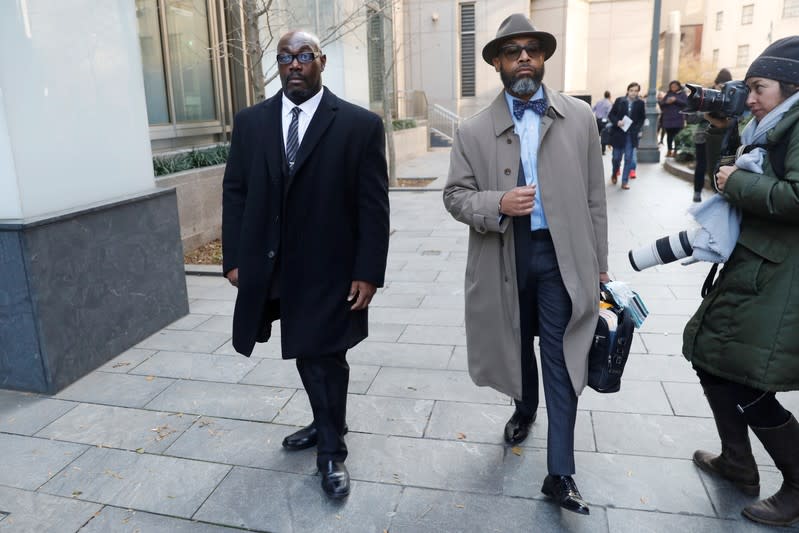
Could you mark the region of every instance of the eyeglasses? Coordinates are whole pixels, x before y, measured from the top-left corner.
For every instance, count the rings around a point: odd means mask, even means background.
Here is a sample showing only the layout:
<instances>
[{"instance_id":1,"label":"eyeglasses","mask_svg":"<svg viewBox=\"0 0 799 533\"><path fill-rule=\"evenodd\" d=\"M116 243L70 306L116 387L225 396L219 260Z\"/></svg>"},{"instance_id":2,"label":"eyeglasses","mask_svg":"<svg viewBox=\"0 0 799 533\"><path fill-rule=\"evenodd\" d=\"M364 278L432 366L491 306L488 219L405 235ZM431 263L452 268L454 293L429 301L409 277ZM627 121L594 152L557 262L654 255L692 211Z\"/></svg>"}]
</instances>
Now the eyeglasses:
<instances>
[{"instance_id":1,"label":"eyeglasses","mask_svg":"<svg viewBox=\"0 0 799 533\"><path fill-rule=\"evenodd\" d=\"M534 57L543 54L544 50L537 44L528 44L523 46L515 45L504 46L500 50L504 58L509 61L516 61L520 56L523 49L529 57Z\"/></svg>"},{"instance_id":2,"label":"eyeglasses","mask_svg":"<svg viewBox=\"0 0 799 533\"><path fill-rule=\"evenodd\" d=\"M319 52L302 52L295 54L283 53L277 54L277 62L282 65L288 65L292 63L296 58L300 64L305 64L313 62L313 61L322 54Z\"/></svg>"}]
</instances>

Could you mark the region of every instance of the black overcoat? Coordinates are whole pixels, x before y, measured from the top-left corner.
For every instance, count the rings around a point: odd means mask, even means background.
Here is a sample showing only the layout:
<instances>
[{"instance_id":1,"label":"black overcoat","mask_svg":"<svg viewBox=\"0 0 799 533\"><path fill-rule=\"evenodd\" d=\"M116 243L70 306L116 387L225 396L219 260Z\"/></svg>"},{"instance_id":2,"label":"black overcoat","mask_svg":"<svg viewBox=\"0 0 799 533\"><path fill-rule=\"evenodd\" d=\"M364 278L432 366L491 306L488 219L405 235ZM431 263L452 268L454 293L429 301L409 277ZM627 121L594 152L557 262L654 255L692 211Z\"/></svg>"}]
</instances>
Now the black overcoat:
<instances>
[{"instance_id":1,"label":"black overcoat","mask_svg":"<svg viewBox=\"0 0 799 533\"><path fill-rule=\"evenodd\" d=\"M365 281L381 287L384 281L389 235L388 185L383 124L378 115L342 100L326 89L304 136L292 172L286 165L281 123L282 93L236 114L230 151L223 182L223 272L238 268L239 286L233 320L233 347L240 353L250 356L255 343L269 340L272 320L280 319L283 358L320 356L350 348L367 337L367 310L352 312L347 298L352 280ZM269 298L270 284L278 271L279 305Z\"/></svg>"},{"instance_id":2,"label":"black overcoat","mask_svg":"<svg viewBox=\"0 0 799 533\"><path fill-rule=\"evenodd\" d=\"M608 121L612 126L610 134L610 143L614 148L623 149L628 135L633 140L633 147L638 147L639 134L645 122L645 105L643 99L637 99L633 102L631 115L632 123L626 132L617 126L618 121L627 115L628 107L626 96L621 96L616 99L608 116Z\"/></svg>"}]
</instances>

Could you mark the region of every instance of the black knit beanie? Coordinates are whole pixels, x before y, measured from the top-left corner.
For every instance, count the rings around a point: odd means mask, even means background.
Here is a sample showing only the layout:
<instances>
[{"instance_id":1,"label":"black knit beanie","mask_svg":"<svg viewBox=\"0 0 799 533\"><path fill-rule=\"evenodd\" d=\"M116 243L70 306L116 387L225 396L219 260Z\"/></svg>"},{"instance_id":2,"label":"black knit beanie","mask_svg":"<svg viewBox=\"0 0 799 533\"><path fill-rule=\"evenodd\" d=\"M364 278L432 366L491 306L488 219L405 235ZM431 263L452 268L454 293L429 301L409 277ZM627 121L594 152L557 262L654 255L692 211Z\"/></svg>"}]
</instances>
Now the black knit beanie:
<instances>
[{"instance_id":1,"label":"black knit beanie","mask_svg":"<svg viewBox=\"0 0 799 533\"><path fill-rule=\"evenodd\" d=\"M752 77L760 77L799 85L799 35L782 38L776 41L767 47L753 62L746 73L745 79Z\"/></svg>"}]
</instances>

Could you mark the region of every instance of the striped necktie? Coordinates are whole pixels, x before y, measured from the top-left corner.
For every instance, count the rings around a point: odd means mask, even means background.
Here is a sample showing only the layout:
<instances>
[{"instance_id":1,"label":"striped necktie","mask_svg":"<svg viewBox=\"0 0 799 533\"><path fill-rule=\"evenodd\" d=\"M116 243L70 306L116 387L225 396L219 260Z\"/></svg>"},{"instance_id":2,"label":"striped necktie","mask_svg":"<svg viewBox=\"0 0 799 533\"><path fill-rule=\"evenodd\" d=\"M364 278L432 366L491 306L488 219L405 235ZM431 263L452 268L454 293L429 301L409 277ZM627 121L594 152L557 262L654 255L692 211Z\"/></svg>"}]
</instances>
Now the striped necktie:
<instances>
[{"instance_id":1,"label":"striped necktie","mask_svg":"<svg viewBox=\"0 0 799 533\"><path fill-rule=\"evenodd\" d=\"M290 170L293 167L299 147L298 130L298 119L301 109L295 106L292 110L292 119L289 126L286 144L286 156Z\"/></svg>"}]
</instances>

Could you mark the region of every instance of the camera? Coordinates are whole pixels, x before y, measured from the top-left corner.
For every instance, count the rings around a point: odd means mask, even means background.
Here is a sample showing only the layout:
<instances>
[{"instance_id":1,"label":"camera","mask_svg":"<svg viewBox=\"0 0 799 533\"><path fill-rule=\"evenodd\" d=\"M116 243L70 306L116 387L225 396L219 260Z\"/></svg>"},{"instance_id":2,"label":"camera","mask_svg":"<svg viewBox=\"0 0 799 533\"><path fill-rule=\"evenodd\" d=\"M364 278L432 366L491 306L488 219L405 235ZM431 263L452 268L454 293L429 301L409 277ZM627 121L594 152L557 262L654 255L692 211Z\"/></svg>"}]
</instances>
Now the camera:
<instances>
[{"instance_id":1,"label":"camera","mask_svg":"<svg viewBox=\"0 0 799 533\"><path fill-rule=\"evenodd\" d=\"M740 117L746 109L745 105L749 90L743 81L734 80L725 83L720 90L705 88L699 85L686 83L689 93L684 113L692 113L697 111L708 112L719 118L730 117Z\"/></svg>"},{"instance_id":2,"label":"camera","mask_svg":"<svg viewBox=\"0 0 799 533\"><path fill-rule=\"evenodd\" d=\"M684 230L674 234L660 238L649 244L628 252L628 258L632 267L636 272L657 265L666 264L686 257L692 255L693 251L692 242L698 230Z\"/></svg>"}]
</instances>

